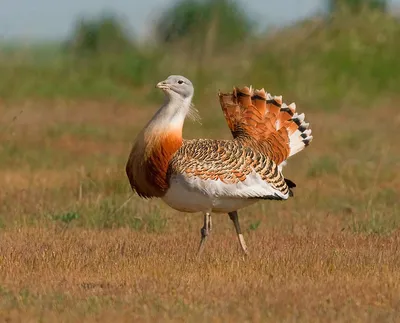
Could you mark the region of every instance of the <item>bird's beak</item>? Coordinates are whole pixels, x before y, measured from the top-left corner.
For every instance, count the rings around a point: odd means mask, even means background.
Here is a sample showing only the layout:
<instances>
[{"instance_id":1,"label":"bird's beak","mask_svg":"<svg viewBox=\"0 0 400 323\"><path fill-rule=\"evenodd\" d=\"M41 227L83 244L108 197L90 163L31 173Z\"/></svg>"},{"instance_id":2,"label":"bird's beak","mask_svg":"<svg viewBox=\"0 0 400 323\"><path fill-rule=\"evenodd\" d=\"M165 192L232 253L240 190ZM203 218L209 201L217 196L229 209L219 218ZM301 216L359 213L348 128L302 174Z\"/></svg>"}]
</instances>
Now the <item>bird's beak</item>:
<instances>
[{"instance_id":1,"label":"bird's beak","mask_svg":"<svg viewBox=\"0 0 400 323\"><path fill-rule=\"evenodd\" d=\"M163 89L163 90L168 89L169 89L169 87L167 83L165 82L167 81L162 81L158 83L157 82L156 88Z\"/></svg>"}]
</instances>

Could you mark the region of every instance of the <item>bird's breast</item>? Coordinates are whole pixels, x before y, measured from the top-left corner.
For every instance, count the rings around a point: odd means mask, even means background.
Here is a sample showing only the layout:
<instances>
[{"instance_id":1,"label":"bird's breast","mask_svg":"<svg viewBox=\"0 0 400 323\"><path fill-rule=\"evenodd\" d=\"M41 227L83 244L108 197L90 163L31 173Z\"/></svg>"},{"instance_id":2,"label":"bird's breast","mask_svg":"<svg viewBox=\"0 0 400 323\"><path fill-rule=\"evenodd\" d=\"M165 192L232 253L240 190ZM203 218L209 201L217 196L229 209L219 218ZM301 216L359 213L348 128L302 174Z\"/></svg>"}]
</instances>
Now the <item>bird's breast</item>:
<instances>
[{"instance_id":1,"label":"bird's breast","mask_svg":"<svg viewBox=\"0 0 400 323\"><path fill-rule=\"evenodd\" d=\"M131 152L126 168L128 177L132 187L139 195L147 198L156 197L163 197L169 186L169 181L167 177L169 162L174 154L182 146L182 135L176 132L170 131L162 134L158 134L143 136L139 136Z\"/></svg>"}]
</instances>

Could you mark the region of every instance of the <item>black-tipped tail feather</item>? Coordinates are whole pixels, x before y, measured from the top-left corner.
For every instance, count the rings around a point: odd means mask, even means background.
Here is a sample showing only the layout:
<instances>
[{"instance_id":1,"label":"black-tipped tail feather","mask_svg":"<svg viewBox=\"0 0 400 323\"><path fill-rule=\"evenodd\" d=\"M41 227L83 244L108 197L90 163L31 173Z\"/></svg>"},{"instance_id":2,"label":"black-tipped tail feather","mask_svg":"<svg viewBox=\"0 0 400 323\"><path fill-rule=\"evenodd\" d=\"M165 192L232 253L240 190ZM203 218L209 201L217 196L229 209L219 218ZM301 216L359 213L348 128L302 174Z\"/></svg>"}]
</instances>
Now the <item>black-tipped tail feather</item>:
<instances>
[{"instance_id":1,"label":"black-tipped tail feather","mask_svg":"<svg viewBox=\"0 0 400 323\"><path fill-rule=\"evenodd\" d=\"M295 188L296 186L296 184L292 181L286 178L285 177L285 181L289 188L289 196L291 197L295 196L294 195L292 188Z\"/></svg>"},{"instance_id":2,"label":"black-tipped tail feather","mask_svg":"<svg viewBox=\"0 0 400 323\"><path fill-rule=\"evenodd\" d=\"M276 194L272 195L270 195L259 197L252 197L249 199L254 199L271 200L284 200L283 198ZM292 181L288 179L285 178L285 181L289 189L289 197L293 197L294 195L293 191L292 189L296 187L296 184Z\"/></svg>"}]
</instances>

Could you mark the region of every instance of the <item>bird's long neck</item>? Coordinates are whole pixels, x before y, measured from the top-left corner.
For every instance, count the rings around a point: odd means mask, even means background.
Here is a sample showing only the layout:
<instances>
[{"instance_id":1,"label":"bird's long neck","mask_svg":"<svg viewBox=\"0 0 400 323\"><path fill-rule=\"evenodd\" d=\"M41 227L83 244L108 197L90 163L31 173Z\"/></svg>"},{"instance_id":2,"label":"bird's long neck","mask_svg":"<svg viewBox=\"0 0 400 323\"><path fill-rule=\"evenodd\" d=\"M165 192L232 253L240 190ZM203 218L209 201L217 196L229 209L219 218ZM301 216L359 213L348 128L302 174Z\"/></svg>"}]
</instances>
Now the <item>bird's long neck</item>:
<instances>
[{"instance_id":1,"label":"bird's long neck","mask_svg":"<svg viewBox=\"0 0 400 323\"><path fill-rule=\"evenodd\" d=\"M145 197L160 197L164 195L169 186L167 174L169 163L172 157L182 144L182 132L184 121L189 111L191 102L191 98L184 99L171 97L167 99L163 105L156 113L138 136L130 156L127 166L127 171L132 187L141 195Z\"/></svg>"},{"instance_id":2,"label":"bird's long neck","mask_svg":"<svg viewBox=\"0 0 400 323\"><path fill-rule=\"evenodd\" d=\"M177 97L166 97L166 100L146 126L145 129L146 134L150 136L153 134L158 135L161 133L167 133L171 132L182 137L182 131L184 122L187 115L190 109L192 97L185 98Z\"/></svg>"}]
</instances>

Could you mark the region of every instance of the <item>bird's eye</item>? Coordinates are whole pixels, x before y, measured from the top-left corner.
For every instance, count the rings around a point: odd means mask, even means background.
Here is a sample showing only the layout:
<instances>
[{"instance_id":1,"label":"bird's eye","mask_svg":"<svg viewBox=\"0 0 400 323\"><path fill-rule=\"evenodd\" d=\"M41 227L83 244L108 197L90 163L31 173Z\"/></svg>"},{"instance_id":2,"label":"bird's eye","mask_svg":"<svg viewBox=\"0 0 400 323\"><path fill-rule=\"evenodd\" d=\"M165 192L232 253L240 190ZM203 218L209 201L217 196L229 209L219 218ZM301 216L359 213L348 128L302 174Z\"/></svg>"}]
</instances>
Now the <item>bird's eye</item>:
<instances>
[{"instance_id":1,"label":"bird's eye","mask_svg":"<svg viewBox=\"0 0 400 323\"><path fill-rule=\"evenodd\" d=\"M178 80L178 84L183 84L183 80Z\"/></svg>"}]
</instances>

